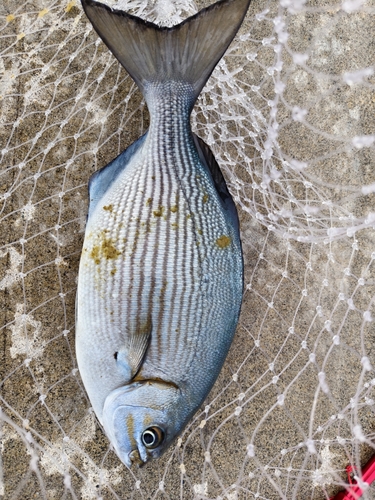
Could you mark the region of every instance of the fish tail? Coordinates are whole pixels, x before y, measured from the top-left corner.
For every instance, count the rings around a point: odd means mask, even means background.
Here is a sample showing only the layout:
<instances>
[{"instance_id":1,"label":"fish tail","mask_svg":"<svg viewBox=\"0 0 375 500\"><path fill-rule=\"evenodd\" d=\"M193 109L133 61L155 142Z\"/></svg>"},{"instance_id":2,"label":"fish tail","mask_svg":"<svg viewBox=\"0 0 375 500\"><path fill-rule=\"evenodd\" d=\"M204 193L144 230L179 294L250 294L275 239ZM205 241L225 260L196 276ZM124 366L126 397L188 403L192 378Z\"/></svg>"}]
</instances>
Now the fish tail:
<instances>
[{"instance_id":1,"label":"fish tail","mask_svg":"<svg viewBox=\"0 0 375 500\"><path fill-rule=\"evenodd\" d=\"M158 26L122 11L113 9L95 0L81 0L86 14L97 32L111 51L135 81L145 96L149 84L176 81L191 85L193 104L220 59L236 34L246 14L250 0L221 0L187 19L180 24L169 28Z\"/></svg>"}]
</instances>

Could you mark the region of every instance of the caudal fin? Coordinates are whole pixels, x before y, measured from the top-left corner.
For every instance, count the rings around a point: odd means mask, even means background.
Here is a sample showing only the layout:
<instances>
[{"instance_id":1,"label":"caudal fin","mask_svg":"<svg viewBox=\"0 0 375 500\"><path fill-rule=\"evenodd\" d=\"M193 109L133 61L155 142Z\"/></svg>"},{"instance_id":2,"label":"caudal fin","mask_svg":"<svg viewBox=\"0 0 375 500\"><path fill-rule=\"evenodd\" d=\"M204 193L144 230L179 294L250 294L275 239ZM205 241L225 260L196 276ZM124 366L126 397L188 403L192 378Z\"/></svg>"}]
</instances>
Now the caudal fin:
<instances>
[{"instance_id":1,"label":"caudal fin","mask_svg":"<svg viewBox=\"0 0 375 500\"><path fill-rule=\"evenodd\" d=\"M119 10L112 9L94 0L82 0L83 8L98 34L136 82L143 93L147 84L153 82L179 81L191 84L195 100L240 27L251 0L221 0L175 26L170 28L161 27Z\"/></svg>"}]
</instances>

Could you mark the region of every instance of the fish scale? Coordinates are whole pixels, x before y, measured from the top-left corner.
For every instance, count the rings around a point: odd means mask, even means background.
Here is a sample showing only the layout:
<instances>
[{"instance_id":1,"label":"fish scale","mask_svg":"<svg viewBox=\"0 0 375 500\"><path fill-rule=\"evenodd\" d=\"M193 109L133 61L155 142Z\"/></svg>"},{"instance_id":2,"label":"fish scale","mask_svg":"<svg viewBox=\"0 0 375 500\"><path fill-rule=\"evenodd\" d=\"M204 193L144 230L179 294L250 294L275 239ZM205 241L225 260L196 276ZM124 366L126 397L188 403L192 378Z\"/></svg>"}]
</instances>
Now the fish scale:
<instances>
[{"instance_id":1,"label":"fish scale","mask_svg":"<svg viewBox=\"0 0 375 500\"><path fill-rule=\"evenodd\" d=\"M221 368L234 335L242 299L243 265L237 213L219 168L208 146L191 132L190 114L202 83L195 83L186 75L200 69L205 76L196 75L196 82L206 79L238 28L247 8L248 0L224 0L190 19L190 30L197 31L197 39L206 38L211 43L211 33L202 23L209 15L221 25L228 23L227 31L218 35L216 61L203 61L195 66L183 62L190 49L183 22L180 26L181 41L171 29L159 28L119 11L114 11L93 0L84 0L83 4L96 29L125 67L133 68L132 75L143 92L150 114L150 127L148 132L90 180L90 205L79 272L77 296L76 349L81 376L95 412L122 461L127 465L160 455L179 433L207 395ZM159 447L147 447L143 440L141 426L148 437L162 440ZM114 40L125 40L130 47L120 57ZM130 44L141 43L137 36L150 37L150 45L134 46L133 56ZM173 40L182 51L169 59L175 48ZM139 66L133 67L133 57L138 57ZM197 58L195 39L191 50ZM182 66L176 69L176 60Z\"/></svg>"}]
</instances>

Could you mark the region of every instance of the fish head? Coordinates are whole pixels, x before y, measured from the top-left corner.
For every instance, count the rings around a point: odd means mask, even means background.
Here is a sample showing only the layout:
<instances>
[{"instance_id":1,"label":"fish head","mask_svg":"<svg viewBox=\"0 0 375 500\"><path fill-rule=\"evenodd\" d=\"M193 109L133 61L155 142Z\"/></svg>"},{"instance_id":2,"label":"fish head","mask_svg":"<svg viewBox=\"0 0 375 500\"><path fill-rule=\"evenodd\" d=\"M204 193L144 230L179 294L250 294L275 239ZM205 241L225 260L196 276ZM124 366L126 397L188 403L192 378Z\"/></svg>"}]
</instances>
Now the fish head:
<instances>
[{"instance_id":1,"label":"fish head","mask_svg":"<svg viewBox=\"0 0 375 500\"><path fill-rule=\"evenodd\" d=\"M121 387L111 392L107 397L104 404L102 421L105 431L119 458L126 466L136 465L141 466L151 459L157 458L162 454L184 427L184 420L181 414L181 394L179 389L173 384L156 381L144 381L131 384Z\"/></svg>"}]
</instances>

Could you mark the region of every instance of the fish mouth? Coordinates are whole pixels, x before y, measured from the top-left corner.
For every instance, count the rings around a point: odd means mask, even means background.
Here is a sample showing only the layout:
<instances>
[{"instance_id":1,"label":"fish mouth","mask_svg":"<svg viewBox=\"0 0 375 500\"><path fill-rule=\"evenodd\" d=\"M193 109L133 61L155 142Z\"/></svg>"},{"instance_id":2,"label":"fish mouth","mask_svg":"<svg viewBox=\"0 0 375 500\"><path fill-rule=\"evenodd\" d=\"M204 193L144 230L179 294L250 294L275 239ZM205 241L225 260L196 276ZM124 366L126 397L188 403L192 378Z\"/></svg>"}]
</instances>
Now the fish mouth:
<instances>
[{"instance_id":1,"label":"fish mouth","mask_svg":"<svg viewBox=\"0 0 375 500\"><path fill-rule=\"evenodd\" d=\"M144 462L141 458L138 450L134 450L129 453L129 458L131 462L132 465L136 465L139 468L144 466L146 462Z\"/></svg>"}]
</instances>

